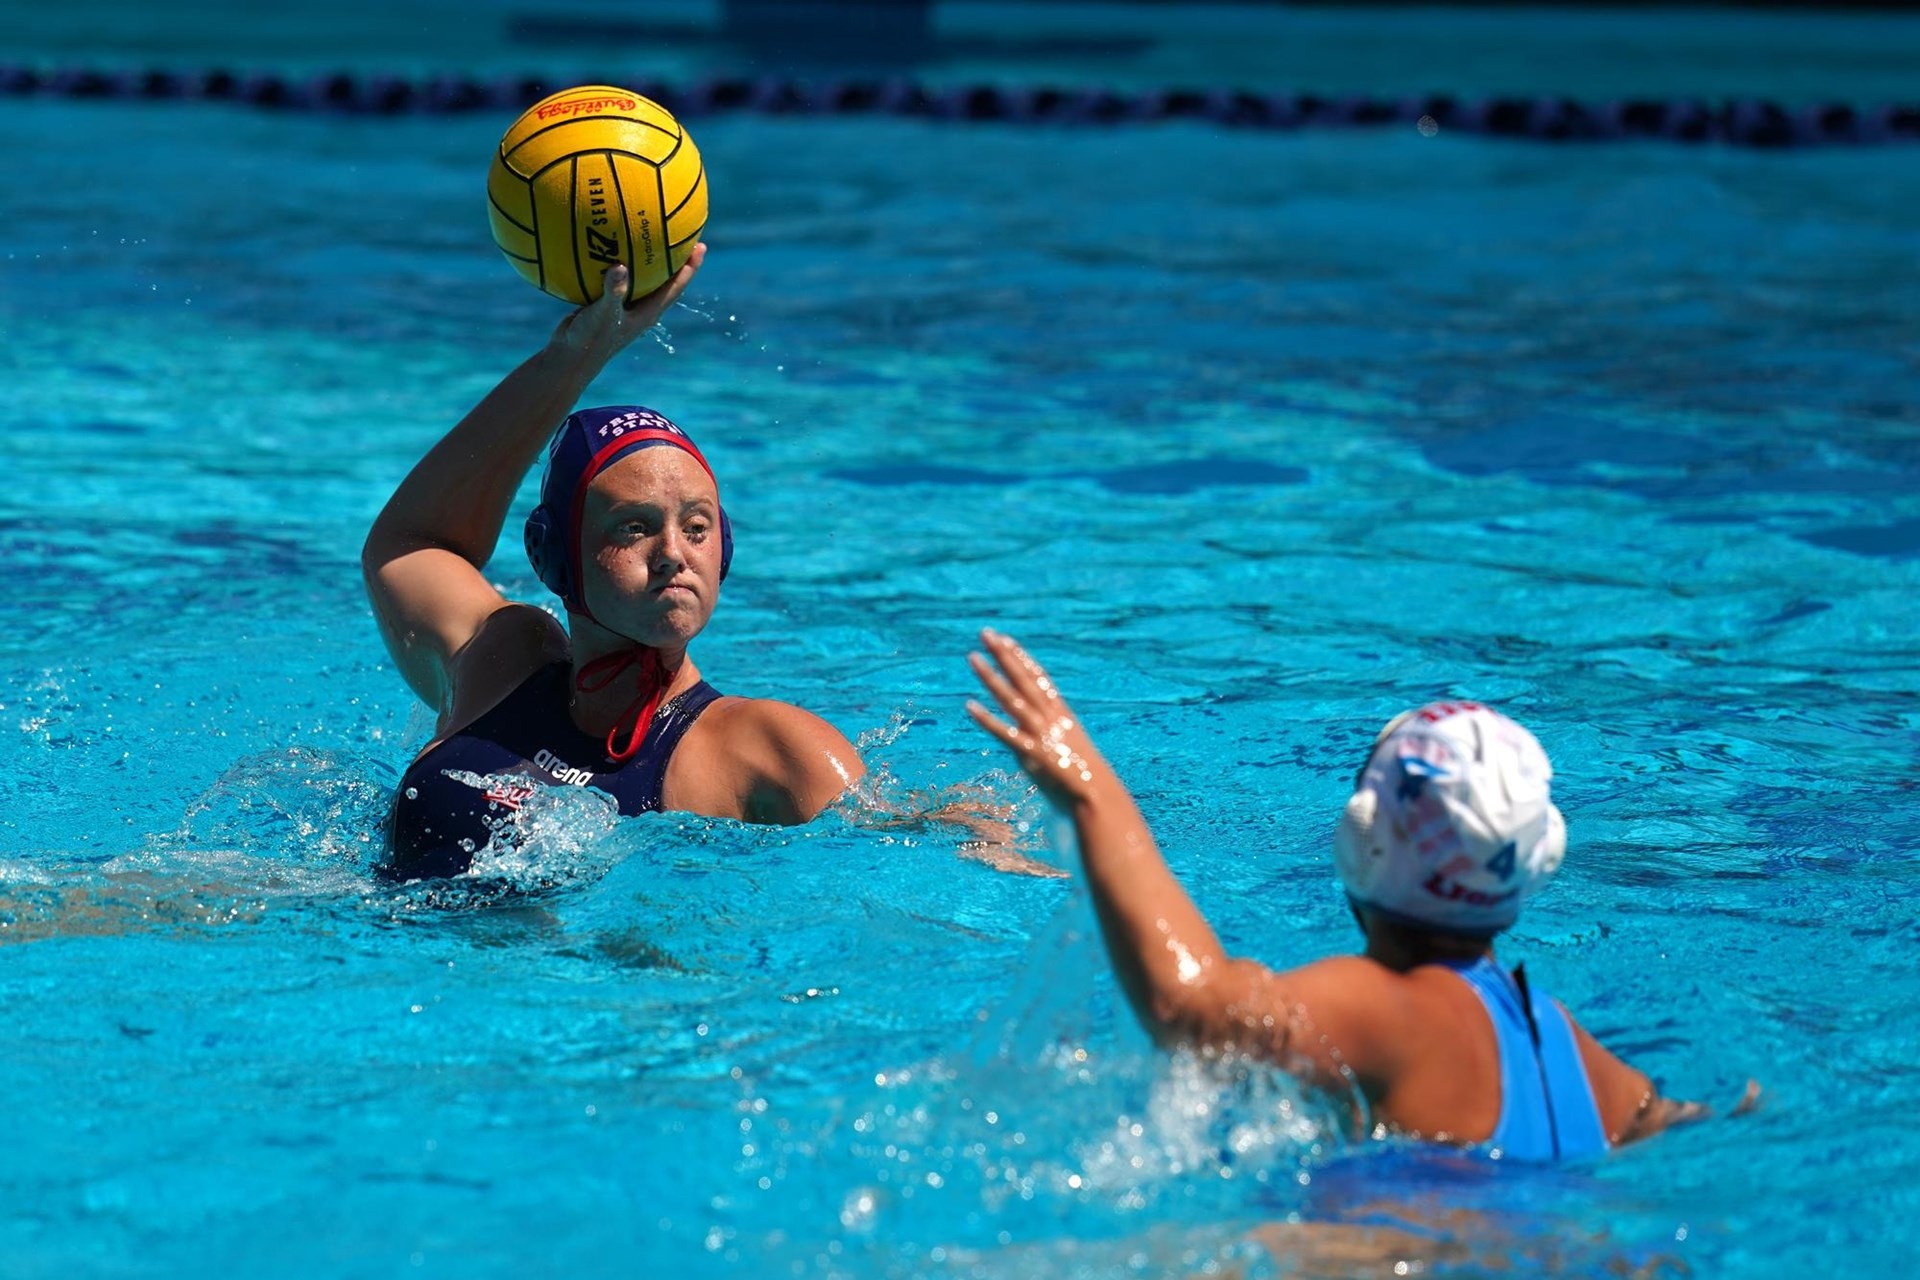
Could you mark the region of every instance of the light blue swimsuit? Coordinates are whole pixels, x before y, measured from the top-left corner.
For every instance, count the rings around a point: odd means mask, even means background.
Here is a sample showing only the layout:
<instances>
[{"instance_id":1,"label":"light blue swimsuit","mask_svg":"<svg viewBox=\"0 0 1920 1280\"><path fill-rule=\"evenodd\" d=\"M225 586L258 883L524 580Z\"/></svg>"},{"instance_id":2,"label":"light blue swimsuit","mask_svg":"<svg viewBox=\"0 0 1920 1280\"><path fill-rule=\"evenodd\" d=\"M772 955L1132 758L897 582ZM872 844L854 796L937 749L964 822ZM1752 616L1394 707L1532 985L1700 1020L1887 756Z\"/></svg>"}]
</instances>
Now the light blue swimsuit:
<instances>
[{"instance_id":1,"label":"light blue swimsuit","mask_svg":"<svg viewBox=\"0 0 1920 1280\"><path fill-rule=\"evenodd\" d=\"M1568 1017L1548 996L1525 986L1523 970L1520 979L1497 966L1488 956L1470 963L1447 965L1473 988L1489 1015L1498 1040L1502 1107L1497 1127L1485 1146L1499 1149L1503 1158L1540 1162L1582 1159L1605 1153L1610 1147Z\"/></svg>"}]
</instances>

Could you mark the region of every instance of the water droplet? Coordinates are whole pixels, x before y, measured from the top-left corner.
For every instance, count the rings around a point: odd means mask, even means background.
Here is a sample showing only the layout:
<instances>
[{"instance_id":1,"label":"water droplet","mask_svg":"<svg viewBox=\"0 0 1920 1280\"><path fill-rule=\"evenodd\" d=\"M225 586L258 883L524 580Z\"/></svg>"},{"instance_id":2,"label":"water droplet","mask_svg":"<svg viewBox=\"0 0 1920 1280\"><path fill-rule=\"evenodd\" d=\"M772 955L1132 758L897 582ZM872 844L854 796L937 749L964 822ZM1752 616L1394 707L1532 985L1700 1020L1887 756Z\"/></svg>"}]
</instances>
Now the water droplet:
<instances>
[{"instance_id":1,"label":"water droplet","mask_svg":"<svg viewBox=\"0 0 1920 1280\"><path fill-rule=\"evenodd\" d=\"M878 1201L876 1193L870 1188L860 1187L849 1193L844 1202L839 1216L842 1226L852 1231L867 1232L873 1230Z\"/></svg>"}]
</instances>

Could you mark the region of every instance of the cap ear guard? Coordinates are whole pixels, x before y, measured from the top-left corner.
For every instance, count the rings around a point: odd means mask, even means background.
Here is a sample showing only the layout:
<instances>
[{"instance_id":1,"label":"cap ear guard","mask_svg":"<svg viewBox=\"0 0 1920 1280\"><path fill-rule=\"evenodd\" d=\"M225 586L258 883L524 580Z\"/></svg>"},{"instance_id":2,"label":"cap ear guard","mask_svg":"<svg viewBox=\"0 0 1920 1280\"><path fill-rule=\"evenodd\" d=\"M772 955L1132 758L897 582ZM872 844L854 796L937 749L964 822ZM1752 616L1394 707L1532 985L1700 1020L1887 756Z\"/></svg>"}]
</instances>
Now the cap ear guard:
<instances>
[{"instance_id":1,"label":"cap ear guard","mask_svg":"<svg viewBox=\"0 0 1920 1280\"><path fill-rule=\"evenodd\" d=\"M530 562L541 582L567 605L573 606L570 557L565 546L564 521L555 519L548 506L543 503L534 509L526 521L524 533L525 549Z\"/></svg>"},{"instance_id":2,"label":"cap ear guard","mask_svg":"<svg viewBox=\"0 0 1920 1280\"><path fill-rule=\"evenodd\" d=\"M724 507L719 507L718 515L721 538L721 550L720 581L724 582L730 570L734 551L734 541L731 522Z\"/></svg>"},{"instance_id":3,"label":"cap ear guard","mask_svg":"<svg viewBox=\"0 0 1920 1280\"><path fill-rule=\"evenodd\" d=\"M1529 870L1533 879L1523 896L1530 896L1558 871L1564 859L1566 848L1567 830L1564 818L1557 806L1549 804L1547 808L1547 828L1529 860Z\"/></svg>"},{"instance_id":4,"label":"cap ear guard","mask_svg":"<svg viewBox=\"0 0 1920 1280\"><path fill-rule=\"evenodd\" d=\"M1376 870L1386 853L1374 839L1374 825L1378 816L1378 795L1370 788L1362 787L1350 795L1335 833L1334 852L1337 874L1351 897L1366 900Z\"/></svg>"}]
</instances>

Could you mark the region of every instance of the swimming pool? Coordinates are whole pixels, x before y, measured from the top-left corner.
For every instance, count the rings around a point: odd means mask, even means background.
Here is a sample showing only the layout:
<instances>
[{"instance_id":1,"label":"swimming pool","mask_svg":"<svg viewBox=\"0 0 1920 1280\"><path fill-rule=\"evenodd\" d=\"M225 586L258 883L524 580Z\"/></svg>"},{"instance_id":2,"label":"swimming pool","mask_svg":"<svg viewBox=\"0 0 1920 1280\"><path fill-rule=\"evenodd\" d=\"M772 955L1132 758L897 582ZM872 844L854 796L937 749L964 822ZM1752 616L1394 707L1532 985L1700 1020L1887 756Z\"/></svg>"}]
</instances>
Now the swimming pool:
<instances>
[{"instance_id":1,"label":"swimming pool","mask_svg":"<svg viewBox=\"0 0 1920 1280\"><path fill-rule=\"evenodd\" d=\"M1727 1103L1756 1074L1769 1103L1560 1178L1511 1170L1469 1194L1480 1251L1557 1249L1563 1274L1630 1264L1759 1277L1890 1270L1916 1206L1915 1055L1915 606L1920 550L1916 157L1910 150L1772 155L1635 146L1567 150L1397 133L1244 136L1186 126L1093 133L867 122L720 119L696 128L716 183L711 257L694 305L598 386L599 398L649 401L693 427L727 484L741 550L701 664L721 689L786 696L854 734L899 791L981 782L1023 809L1043 850L1049 825L960 714L972 630L991 621L1047 659L1155 820L1162 843L1230 944L1284 965L1353 943L1323 848L1353 759L1390 710L1441 693L1493 700L1532 725L1556 760L1573 839L1567 870L1506 945L1613 1046L1681 1093ZM429 728L382 653L356 579L364 527L413 458L558 318L487 246L478 193L494 119L368 121L25 100L10 118L36 148L7 187L0 556L10 587L0 646L2 999L12 1022L0 1253L6 1273L1093 1275L1273 1268L1243 1238L1294 1213L1325 1220L1385 1194L1388 1219L1427 1222L1422 1176L1382 1169L1314 1104L1260 1078L1225 1087L1156 1060L1124 1018L1071 885L984 870L940 830L876 833L835 818L795 831L557 811L530 864L496 869L522 892L387 889L369 874L388 789ZM514 593L536 586L509 544L493 570Z\"/></svg>"}]
</instances>

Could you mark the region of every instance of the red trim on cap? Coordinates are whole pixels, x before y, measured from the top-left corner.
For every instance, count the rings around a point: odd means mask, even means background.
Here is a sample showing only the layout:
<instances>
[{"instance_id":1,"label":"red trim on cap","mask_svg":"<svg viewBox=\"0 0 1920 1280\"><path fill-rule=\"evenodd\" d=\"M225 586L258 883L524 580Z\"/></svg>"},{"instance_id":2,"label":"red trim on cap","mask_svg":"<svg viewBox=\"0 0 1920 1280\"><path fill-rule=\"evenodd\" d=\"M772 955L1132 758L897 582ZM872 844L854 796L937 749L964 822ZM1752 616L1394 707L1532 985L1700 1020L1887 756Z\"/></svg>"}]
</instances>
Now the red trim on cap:
<instances>
[{"instance_id":1,"label":"red trim on cap","mask_svg":"<svg viewBox=\"0 0 1920 1280\"><path fill-rule=\"evenodd\" d=\"M1424 724L1433 724L1458 714L1489 710L1484 706L1476 702L1468 701L1430 703L1411 714Z\"/></svg>"},{"instance_id":2,"label":"red trim on cap","mask_svg":"<svg viewBox=\"0 0 1920 1280\"><path fill-rule=\"evenodd\" d=\"M718 491L717 478L701 452L683 432L661 428L641 428L622 431L595 453L584 470L578 486L583 489L623 449L634 444L655 441L672 444L691 454L707 473Z\"/></svg>"}]
</instances>

